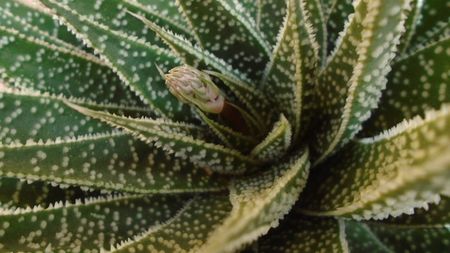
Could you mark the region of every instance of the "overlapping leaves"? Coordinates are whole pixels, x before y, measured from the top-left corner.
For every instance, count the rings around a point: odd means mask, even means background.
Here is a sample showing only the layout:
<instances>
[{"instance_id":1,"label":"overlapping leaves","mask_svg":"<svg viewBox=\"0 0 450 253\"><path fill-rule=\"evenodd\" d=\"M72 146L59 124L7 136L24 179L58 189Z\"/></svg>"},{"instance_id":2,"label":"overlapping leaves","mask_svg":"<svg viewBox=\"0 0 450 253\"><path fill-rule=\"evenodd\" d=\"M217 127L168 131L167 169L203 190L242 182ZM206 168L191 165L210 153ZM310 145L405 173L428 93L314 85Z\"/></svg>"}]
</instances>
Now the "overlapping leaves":
<instances>
[{"instance_id":1,"label":"overlapping leaves","mask_svg":"<svg viewBox=\"0 0 450 253\"><path fill-rule=\"evenodd\" d=\"M31 9L12 0L5 0L0 5L0 77L8 88L0 87L0 251L133 252L230 252L242 249L247 245L259 252L323 251L332 252L391 252L404 250L439 251L448 247L448 181L450 177L448 64L449 60L448 5L443 1L373 1L319 0L256 1L216 0L151 0L69 1L41 0L51 13ZM258 134L241 133L221 124L213 117L181 103L169 93L157 68L165 71L182 64L194 65L213 76L229 101L241 107L252 119L249 127ZM51 20L52 14L63 26ZM359 133L364 139L353 139Z\"/></svg>"}]
</instances>

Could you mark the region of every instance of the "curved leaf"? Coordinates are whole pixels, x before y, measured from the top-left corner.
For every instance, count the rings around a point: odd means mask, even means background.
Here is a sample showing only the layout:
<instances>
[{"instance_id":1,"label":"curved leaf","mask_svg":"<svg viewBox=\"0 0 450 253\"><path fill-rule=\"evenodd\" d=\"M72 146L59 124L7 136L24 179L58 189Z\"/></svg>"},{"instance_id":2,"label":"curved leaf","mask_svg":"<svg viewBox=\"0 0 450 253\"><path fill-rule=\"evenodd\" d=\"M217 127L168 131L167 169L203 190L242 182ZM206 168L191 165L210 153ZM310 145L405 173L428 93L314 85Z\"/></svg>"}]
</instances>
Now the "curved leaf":
<instances>
[{"instance_id":1,"label":"curved leaf","mask_svg":"<svg viewBox=\"0 0 450 253\"><path fill-rule=\"evenodd\" d=\"M133 134L138 138L148 143L153 143L157 146L163 148L166 152L171 153L182 159L188 159L200 168L205 168L219 173L230 174L239 174L250 170L254 170L259 163L259 161L253 159L245 156L236 150L226 148L220 145L206 142L200 139L196 139L188 133L174 129L173 126L177 123L172 123L168 121L156 120L151 120L141 121L134 119L118 116L100 111L95 111L72 104L69 105L79 112L94 118L97 118L110 124L113 126L121 128Z\"/></svg>"},{"instance_id":2,"label":"curved leaf","mask_svg":"<svg viewBox=\"0 0 450 253\"><path fill-rule=\"evenodd\" d=\"M79 40L71 33L70 33L66 27L61 25L47 13L36 8L32 8L23 4L16 0L3 0L0 4L0 9L2 13L0 20L0 25L16 29L32 37L37 36L38 39L42 39L46 38L55 43L71 48L73 47L83 49L87 51ZM15 25L13 27L9 25ZM8 22L13 22L12 24Z\"/></svg>"},{"instance_id":3,"label":"curved leaf","mask_svg":"<svg viewBox=\"0 0 450 253\"><path fill-rule=\"evenodd\" d=\"M156 36L141 22L140 22L127 13L128 12L138 13L144 16L148 19L163 27L174 31L183 35L193 41L191 33L187 27L186 23L180 22L180 19L176 20L172 19L172 16L166 15L161 15L161 13L165 13L166 10L172 8L167 4L156 4L156 7L147 7L143 4L135 0L112 0L96 2L98 1L85 1L69 0L64 2L65 5L72 10L85 16L91 18L92 21L106 26L111 30L118 31L129 36L134 36L147 42L161 47L167 46Z\"/></svg>"},{"instance_id":4,"label":"curved leaf","mask_svg":"<svg viewBox=\"0 0 450 253\"><path fill-rule=\"evenodd\" d=\"M242 7L237 1L231 0L210 0L206 1L200 0L176 0L184 14L187 18L202 47L220 58L224 59L229 64L247 74L255 80L259 79L270 54L270 48L264 39L260 35L252 19L242 11Z\"/></svg>"},{"instance_id":5,"label":"curved leaf","mask_svg":"<svg viewBox=\"0 0 450 253\"><path fill-rule=\"evenodd\" d=\"M394 251L382 243L379 239L367 225L359 222L349 220L345 222L345 228L346 236L349 246L350 252L355 253L365 253L369 252L374 253L394 253Z\"/></svg>"},{"instance_id":6,"label":"curved leaf","mask_svg":"<svg viewBox=\"0 0 450 253\"><path fill-rule=\"evenodd\" d=\"M233 208L221 225L217 227L203 247L201 248L200 252L232 252L255 240L260 236L268 232L270 228L278 226L278 222L287 214L296 201L306 182L309 171L308 151L302 154L278 165L273 166L272 168L257 175L250 175L244 178L236 179L230 188L230 197Z\"/></svg>"},{"instance_id":7,"label":"curved leaf","mask_svg":"<svg viewBox=\"0 0 450 253\"><path fill-rule=\"evenodd\" d=\"M1 250L9 252L35 252L40 251L61 252L75 252L98 251L100 247L109 248L111 244L116 244L132 236L143 232L150 228L156 229L173 216L186 202L183 197L173 196L108 196L110 197L79 201L75 204L67 204L58 203L47 208L36 207L32 209L0 210L0 222L2 226L0 240Z\"/></svg>"},{"instance_id":8,"label":"curved leaf","mask_svg":"<svg viewBox=\"0 0 450 253\"><path fill-rule=\"evenodd\" d=\"M313 142L318 164L321 161L350 140L361 130L362 123L369 118L372 109L376 107L381 94L381 90L385 88L386 81L385 77L390 70L389 64L395 55L397 44L404 28L405 12L408 8L410 0L395 1L385 0L363 0L354 2L357 4L355 14L350 17L350 22L341 37L336 50L332 55L327 65L319 76L316 88L317 99L319 104L316 115L316 126L314 130L316 137Z\"/></svg>"},{"instance_id":9,"label":"curved leaf","mask_svg":"<svg viewBox=\"0 0 450 253\"><path fill-rule=\"evenodd\" d=\"M265 39L269 42L273 48L277 42L277 36L282 28L283 23L283 19L286 15L286 1L274 0L260 0L254 1L257 7L257 11L255 20L259 29L262 33Z\"/></svg>"},{"instance_id":10,"label":"curved leaf","mask_svg":"<svg viewBox=\"0 0 450 253\"><path fill-rule=\"evenodd\" d=\"M332 50L336 50L335 47L341 42L337 40L340 36L340 33L344 31L349 24L345 22L348 20L350 14L354 13L353 0L327 0L327 9L325 12L325 17L327 28L326 27L327 33L327 38L328 52L329 54Z\"/></svg>"},{"instance_id":11,"label":"curved leaf","mask_svg":"<svg viewBox=\"0 0 450 253\"><path fill-rule=\"evenodd\" d=\"M133 252L137 253L158 252L177 252L181 253L194 252L200 248L205 242L211 233L217 227L221 224L230 211L231 207L227 196L223 195L203 195L195 198L187 204L173 217L163 225L155 229L151 228L144 233L113 248L112 253L124 253Z\"/></svg>"},{"instance_id":12,"label":"curved leaf","mask_svg":"<svg viewBox=\"0 0 450 253\"><path fill-rule=\"evenodd\" d=\"M450 11L450 6L447 1L435 0L427 0L423 1L423 5L420 16L421 16L419 23L417 24L416 31L411 41L410 49L414 51L416 47L420 47L422 45L426 45L430 43L434 42L440 39L440 36L448 37L450 34L450 18L448 14Z\"/></svg>"},{"instance_id":13,"label":"curved leaf","mask_svg":"<svg viewBox=\"0 0 450 253\"><path fill-rule=\"evenodd\" d=\"M290 214L288 219L284 220L279 227L271 231L258 242L258 252L265 253L278 252L282 253L295 252L326 252L345 253L349 252L347 242L345 236L345 226L344 222L331 218L324 218L308 217L296 214Z\"/></svg>"},{"instance_id":14,"label":"curved leaf","mask_svg":"<svg viewBox=\"0 0 450 253\"><path fill-rule=\"evenodd\" d=\"M271 132L266 136L264 140L260 143L251 151L251 155L263 161L272 161L278 158L283 157L288 150L291 144L292 138L292 132L291 125L282 114L280 118L275 124Z\"/></svg>"},{"instance_id":15,"label":"curved leaf","mask_svg":"<svg viewBox=\"0 0 450 253\"><path fill-rule=\"evenodd\" d=\"M450 76L446 73L450 67L449 55L450 53L450 37L445 39L431 44L415 52L400 59L392 67L392 71L389 76L389 81L387 87L382 96L379 106L374 112L371 118L364 125L362 134L366 136L375 134L392 127L403 119L409 119L417 115L424 115L425 111L431 109L438 109L445 103L450 102Z\"/></svg>"},{"instance_id":16,"label":"curved leaf","mask_svg":"<svg viewBox=\"0 0 450 253\"><path fill-rule=\"evenodd\" d=\"M421 252L429 251L430 252L445 252L450 246L450 242L448 239L450 236L450 231L448 228L450 224L450 198L444 197L438 204L430 205L429 210L421 209L415 210L414 215L405 215L385 221L371 222L367 223L370 228L387 247L391 248L396 252L400 251Z\"/></svg>"},{"instance_id":17,"label":"curved leaf","mask_svg":"<svg viewBox=\"0 0 450 253\"><path fill-rule=\"evenodd\" d=\"M305 1L289 0L287 3L288 12L276 45L272 54L270 62L265 70L263 83L267 94L272 94L270 98L279 111L284 114L292 125L293 139L296 140L300 132L300 128L305 129L309 122L308 111L311 106L312 84L315 77L315 70L319 61L319 45L315 39L309 15L308 5Z\"/></svg>"},{"instance_id":18,"label":"curved leaf","mask_svg":"<svg viewBox=\"0 0 450 253\"><path fill-rule=\"evenodd\" d=\"M3 208L24 208L31 207L38 205L46 207L57 202L73 202L77 199L90 197L99 196L99 192L97 191L86 190L79 187L69 187L63 188L58 185L41 182L27 182L16 178L0 177L0 206Z\"/></svg>"},{"instance_id":19,"label":"curved leaf","mask_svg":"<svg viewBox=\"0 0 450 253\"><path fill-rule=\"evenodd\" d=\"M88 99L100 103L113 103L131 106L142 105L137 97L130 90L125 87L115 73L105 66L104 63L91 55L53 45L43 41L30 37L16 30L0 26L0 36L5 39L1 45L0 56L0 73L5 75L9 85L13 87L34 89L33 90L82 99Z\"/></svg>"},{"instance_id":20,"label":"curved leaf","mask_svg":"<svg viewBox=\"0 0 450 253\"><path fill-rule=\"evenodd\" d=\"M438 111L432 111L427 114L425 120L418 117L410 121L406 121L393 129L376 137L359 140L351 143L319 168L312 176L304 193L301 197L303 212L312 215L329 215L349 217L356 219L379 219L411 212L412 208L423 207L428 204L439 200L439 195L449 192L450 166L450 148L448 144L450 140L450 110L448 106Z\"/></svg>"},{"instance_id":21,"label":"curved leaf","mask_svg":"<svg viewBox=\"0 0 450 253\"><path fill-rule=\"evenodd\" d=\"M77 34L84 42L97 51L110 68L114 70L125 84L129 86L143 101L149 105L156 114L163 116L180 120L192 120L189 112L189 108L181 103L174 97L170 93L167 88L155 65L156 64L165 70L172 68L180 64L176 57L166 50L149 44L144 41L118 31L113 31L108 27L92 20L92 17L86 16L71 9L63 3L55 0L42 0L43 3L56 13L59 20L69 27L71 31Z\"/></svg>"}]
</instances>

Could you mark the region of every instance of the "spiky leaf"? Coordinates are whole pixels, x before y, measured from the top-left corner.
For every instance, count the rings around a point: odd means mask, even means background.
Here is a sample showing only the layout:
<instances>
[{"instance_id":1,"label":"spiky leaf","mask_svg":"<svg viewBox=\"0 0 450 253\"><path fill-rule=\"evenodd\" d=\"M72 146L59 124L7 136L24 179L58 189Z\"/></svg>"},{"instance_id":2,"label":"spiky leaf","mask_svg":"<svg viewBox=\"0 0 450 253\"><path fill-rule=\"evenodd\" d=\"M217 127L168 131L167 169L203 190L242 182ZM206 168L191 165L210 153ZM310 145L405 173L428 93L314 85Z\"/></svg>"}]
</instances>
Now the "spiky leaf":
<instances>
[{"instance_id":1,"label":"spiky leaf","mask_svg":"<svg viewBox=\"0 0 450 253\"><path fill-rule=\"evenodd\" d=\"M271 60L265 71L264 78L265 89L267 93L274 94L270 98L279 111L284 114L292 124L294 138L296 140L302 126L305 130L305 127L308 123L307 111L310 107L311 93L312 89L311 85L315 76L314 72L319 60L318 44L314 36L308 11L306 1L289 0L287 6L288 12L278 40L271 57Z\"/></svg>"},{"instance_id":2,"label":"spiky leaf","mask_svg":"<svg viewBox=\"0 0 450 253\"><path fill-rule=\"evenodd\" d=\"M183 12L186 16L193 30L200 42L200 46L211 52L224 60L229 64L236 68L245 70L245 73L256 79L261 76L263 68L268 59L270 49L268 45L258 32L255 24L251 18L244 12L242 7L237 1L229 0L177 0ZM260 67L249 67L255 65Z\"/></svg>"},{"instance_id":3,"label":"spiky leaf","mask_svg":"<svg viewBox=\"0 0 450 253\"><path fill-rule=\"evenodd\" d=\"M287 220L282 221L281 225L275 229L270 231L269 234L261 239L257 246L258 252L266 253L275 252L285 253L292 252L328 252L343 253L348 252L348 247L345 235L345 226L343 222L332 218L318 218L308 217L297 214L291 214Z\"/></svg>"},{"instance_id":4,"label":"spiky leaf","mask_svg":"<svg viewBox=\"0 0 450 253\"><path fill-rule=\"evenodd\" d=\"M263 161L271 161L283 156L288 150L290 146L292 139L292 132L291 125L283 115L281 115L279 120L275 124L270 132L261 143L260 143L251 151L251 155L252 155Z\"/></svg>"},{"instance_id":5,"label":"spiky leaf","mask_svg":"<svg viewBox=\"0 0 450 253\"><path fill-rule=\"evenodd\" d=\"M198 250L204 244L213 230L220 225L230 212L231 206L227 196L221 195L205 195L203 196L198 196L188 203L174 216L163 225L155 229L150 228L148 231L124 243L118 245L116 249L111 251L113 253L123 253L134 252L138 253L155 252L176 252L185 253Z\"/></svg>"},{"instance_id":6,"label":"spiky leaf","mask_svg":"<svg viewBox=\"0 0 450 253\"><path fill-rule=\"evenodd\" d=\"M450 112L448 106L438 111L432 111L427 114L425 120L418 117L410 121L405 121L388 132L375 137L355 141L343 149L338 156L332 158L314 173L302 198L304 212L313 215L333 215L351 217L358 219L382 219L391 216L397 216L403 213L409 213L412 208L421 207L439 200L439 195L449 191L450 167L450 150L448 144L450 137Z\"/></svg>"},{"instance_id":7,"label":"spiky leaf","mask_svg":"<svg viewBox=\"0 0 450 253\"><path fill-rule=\"evenodd\" d=\"M294 158L257 175L252 175L234 182L231 186L230 191L230 197L233 208L230 214L218 228L212 233L210 238L200 252L232 252L253 241L268 231L272 227L277 227L280 219L287 214L295 202L298 195L302 190L306 182L309 170L308 151Z\"/></svg>"},{"instance_id":8,"label":"spiky leaf","mask_svg":"<svg viewBox=\"0 0 450 253\"><path fill-rule=\"evenodd\" d=\"M403 119L409 119L417 115L424 115L425 110L434 109L438 109L442 104L450 102L450 77L446 73L450 67L450 62L448 58L450 54L450 37L431 44L409 55L403 57L393 64L392 71L389 76L389 85L385 91L381 99L379 108L374 111L374 115L371 118L365 125L363 133L365 135L375 134L391 127L398 123Z\"/></svg>"},{"instance_id":9,"label":"spiky leaf","mask_svg":"<svg viewBox=\"0 0 450 253\"><path fill-rule=\"evenodd\" d=\"M153 120L142 121L119 116L99 111L92 110L71 104L71 107L88 116L100 119L114 126L119 127L133 134L138 138L148 143L154 143L158 146L180 158L189 160L201 168L209 169L219 173L232 174L239 174L254 169L259 163L258 161L245 156L236 150L226 148L220 145L206 142L200 139L195 139L187 131L178 131L172 127L177 125L169 121Z\"/></svg>"},{"instance_id":10,"label":"spiky leaf","mask_svg":"<svg viewBox=\"0 0 450 253\"><path fill-rule=\"evenodd\" d=\"M173 216L183 205L186 201L181 197L173 196L110 196L104 198L81 200L75 204L63 203L58 203L47 208L36 207L31 209L16 209L0 210L0 219L1 229L0 244L2 251L14 252L25 251L30 252L47 251L84 252L92 250L96 250L100 247L107 248L124 240L137 233L141 233L150 228L156 229Z\"/></svg>"},{"instance_id":11,"label":"spiky leaf","mask_svg":"<svg viewBox=\"0 0 450 253\"><path fill-rule=\"evenodd\" d=\"M142 105L134 94L130 90L123 86L119 78L102 62L97 58L85 53L54 45L28 36L16 30L0 26L0 35L4 40L0 47L0 75L4 75L10 86L15 87L32 89L37 91L46 92L63 95L87 100L88 99L100 103L113 103L125 105Z\"/></svg>"},{"instance_id":12,"label":"spiky leaf","mask_svg":"<svg viewBox=\"0 0 450 253\"><path fill-rule=\"evenodd\" d=\"M413 252L437 252L450 247L450 231L448 227L450 223L450 201L448 197L444 197L439 203L431 205L428 210L422 209L417 209L413 215L404 215L397 218L386 221L372 222L367 222L370 229L378 236L379 240L389 248L396 252L406 250Z\"/></svg>"},{"instance_id":13,"label":"spiky leaf","mask_svg":"<svg viewBox=\"0 0 450 253\"><path fill-rule=\"evenodd\" d=\"M156 64L165 70L175 67L179 62L176 57L166 50L149 44L142 40L119 31L115 31L85 15L74 10L62 2L50 0L41 1L54 11L62 21L86 43L97 51L110 68L117 72L120 78L134 91L139 95L144 102L151 106L154 112L159 115L173 118L189 120L190 116L189 109L173 97L168 91L155 65Z\"/></svg>"}]
</instances>

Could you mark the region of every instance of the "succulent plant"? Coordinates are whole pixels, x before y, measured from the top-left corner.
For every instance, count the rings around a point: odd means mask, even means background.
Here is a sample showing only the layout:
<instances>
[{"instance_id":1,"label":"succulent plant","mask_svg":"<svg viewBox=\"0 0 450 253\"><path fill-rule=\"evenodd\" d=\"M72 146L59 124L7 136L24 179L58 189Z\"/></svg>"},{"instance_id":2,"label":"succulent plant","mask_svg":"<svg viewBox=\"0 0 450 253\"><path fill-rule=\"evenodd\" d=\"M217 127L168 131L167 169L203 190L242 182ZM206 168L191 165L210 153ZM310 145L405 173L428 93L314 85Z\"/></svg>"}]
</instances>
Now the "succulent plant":
<instances>
[{"instance_id":1,"label":"succulent plant","mask_svg":"<svg viewBox=\"0 0 450 253\"><path fill-rule=\"evenodd\" d=\"M258 0L40 0L40 8L33 8L12 0L1 0L0 5L0 77L4 84L0 89L0 252L375 252L444 252L450 250L450 17L450 4L444 0Z\"/></svg>"}]
</instances>

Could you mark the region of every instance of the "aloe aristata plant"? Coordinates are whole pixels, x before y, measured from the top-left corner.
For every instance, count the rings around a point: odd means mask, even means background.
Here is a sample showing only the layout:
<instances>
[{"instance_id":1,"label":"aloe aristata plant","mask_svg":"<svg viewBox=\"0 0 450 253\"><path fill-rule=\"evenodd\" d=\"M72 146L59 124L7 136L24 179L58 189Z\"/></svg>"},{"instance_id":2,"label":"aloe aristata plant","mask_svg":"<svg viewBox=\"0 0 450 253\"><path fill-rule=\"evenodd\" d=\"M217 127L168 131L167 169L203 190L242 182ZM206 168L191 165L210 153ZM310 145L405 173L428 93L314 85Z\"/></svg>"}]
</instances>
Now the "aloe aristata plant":
<instances>
[{"instance_id":1,"label":"aloe aristata plant","mask_svg":"<svg viewBox=\"0 0 450 253\"><path fill-rule=\"evenodd\" d=\"M450 86L450 5L446 0L272 0L63 0L40 0L41 9L33 9L12 0L1 0L0 5L0 77L4 84L0 91L0 252L378 252L443 252L450 249Z\"/></svg>"}]
</instances>

